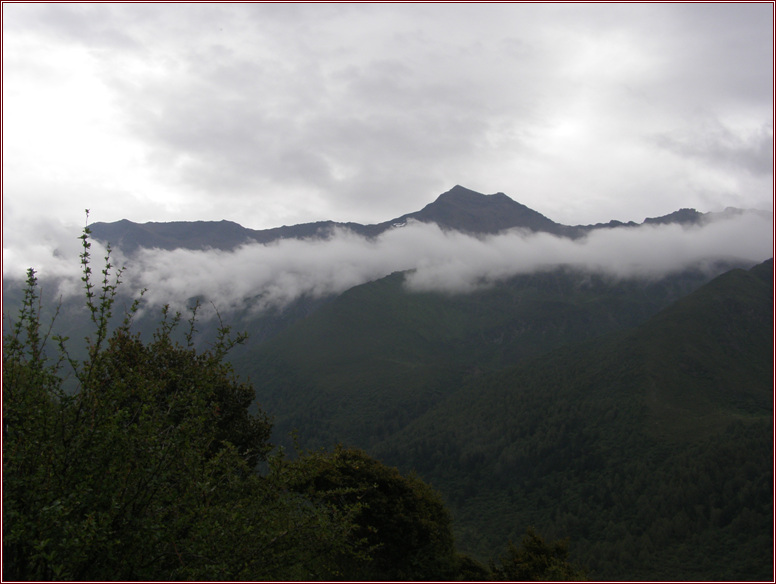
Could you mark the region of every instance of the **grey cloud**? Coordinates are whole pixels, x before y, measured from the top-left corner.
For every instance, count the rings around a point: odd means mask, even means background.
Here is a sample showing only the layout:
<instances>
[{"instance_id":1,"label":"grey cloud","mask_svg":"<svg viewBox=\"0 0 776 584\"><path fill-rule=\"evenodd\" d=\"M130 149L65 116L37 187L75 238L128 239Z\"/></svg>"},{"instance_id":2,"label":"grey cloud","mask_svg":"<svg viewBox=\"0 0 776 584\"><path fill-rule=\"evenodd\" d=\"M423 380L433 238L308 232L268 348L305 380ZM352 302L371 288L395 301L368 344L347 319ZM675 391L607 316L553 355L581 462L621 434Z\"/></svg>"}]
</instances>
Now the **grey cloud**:
<instances>
[{"instance_id":1,"label":"grey cloud","mask_svg":"<svg viewBox=\"0 0 776 584\"><path fill-rule=\"evenodd\" d=\"M31 27L43 29L55 37L68 42L85 45L95 49L105 48L112 49L138 49L138 43L124 31L124 27L116 17L116 13L113 9L97 4L73 4L65 3L48 5L24 4L13 6L4 6L4 26L21 30ZM12 16L11 20L6 16Z\"/></svg>"},{"instance_id":2,"label":"grey cloud","mask_svg":"<svg viewBox=\"0 0 776 584\"><path fill-rule=\"evenodd\" d=\"M162 77L136 80L129 84L122 77L110 80L120 93L133 129L159 151L159 160L178 159L184 184L194 188L250 191L267 180L278 182L291 179L344 193L362 191L360 184L383 168L393 167L387 174L397 176L408 171L417 175L437 161L448 157L445 168L471 160L490 125L487 117L499 109L504 116L519 102L519 91L510 96L501 91L491 91L471 66L476 59L470 56L467 77L458 73L461 63L454 55L418 52L399 46L396 58L359 59L349 66L347 60L327 60L338 52L337 44L316 28L309 43L319 42L315 57L306 52L296 35L287 43L288 35L262 23L253 23L243 38L238 35L227 49L208 37L194 50L178 53L179 66ZM276 161L284 152L320 152L311 176ZM351 182L341 176L336 167L361 169ZM324 159L334 163L327 176ZM349 48L359 56L361 47ZM385 192L397 190L387 185Z\"/></svg>"},{"instance_id":3,"label":"grey cloud","mask_svg":"<svg viewBox=\"0 0 776 584\"><path fill-rule=\"evenodd\" d=\"M226 52L190 57L176 79L161 79L133 88L118 80L133 127L152 147L160 167L176 169L183 186L194 190L238 196L251 195L266 186L295 184L336 193L350 210L367 195L397 196L412 183L416 192L421 192L431 182L443 187L450 181L451 168L464 167L487 142L485 136L493 124L480 113L489 109L488 98L466 82L423 81L421 73L395 61L381 61L325 74L305 62L292 65L255 60L250 62ZM296 96L290 103L284 96Z\"/></svg>"},{"instance_id":4,"label":"grey cloud","mask_svg":"<svg viewBox=\"0 0 776 584\"><path fill-rule=\"evenodd\" d=\"M33 268L45 287L51 286L53 281L56 288L55 295L71 296L80 293L82 289L79 255L83 250L77 234L80 228L77 224L51 220L41 217L36 218L18 217L9 220L4 208L3 239L3 278L10 281L24 279L27 269ZM90 255L99 263L107 254L106 248L97 241L91 241ZM114 264L126 263L119 249L112 254L115 259Z\"/></svg>"},{"instance_id":5,"label":"grey cloud","mask_svg":"<svg viewBox=\"0 0 776 584\"><path fill-rule=\"evenodd\" d=\"M772 116L773 84L773 5L764 3L701 3L696 5L678 4L671 6L672 19L655 31L662 50L663 73L657 86L647 88L653 98L665 100L678 112L684 111L687 116L704 109L720 116L740 111L761 116L763 121Z\"/></svg>"},{"instance_id":6,"label":"grey cloud","mask_svg":"<svg viewBox=\"0 0 776 584\"><path fill-rule=\"evenodd\" d=\"M619 278L655 278L695 265L702 265L721 259L730 260L763 261L772 255L772 217L748 214L729 221L716 221L701 227L683 227L678 225L644 226L635 229L621 228L596 231L581 240L571 241L544 234L523 235L515 234L500 235L486 240L462 240L458 246L452 244L450 255L430 259L422 258L417 269L407 277L407 285L412 290L440 290L452 292L467 292L477 287L517 274L552 269L561 265L604 274Z\"/></svg>"},{"instance_id":7,"label":"grey cloud","mask_svg":"<svg viewBox=\"0 0 776 584\"><path fill-rule=\"evenodd\" d=\"M675 37L687 53L684 59L678 60L681 74L687 75L689 82L699 81L699 88L712 93L714 99L728 99L733 97L746 103L756 103L773 99L773 3L703 3L697 5L677 4L675 9L679 17L680 27L688 34ZM764 83L764 78L770 72L771 83Z\"/></svg>"},{"instance_id":8,"label":"grey cloud","mask_svg":"<svg viewBox=\"0 0 776 584\"><path fill-rule=\"evenodd\" d=\"M742 169L755 175L773 175L773 127L771 122L752 132L736 132L717 121L711 121L683 131L677 131L656 136L654 141L657 145L678 155L733 169Z\"/></svg>"}]
</instances>

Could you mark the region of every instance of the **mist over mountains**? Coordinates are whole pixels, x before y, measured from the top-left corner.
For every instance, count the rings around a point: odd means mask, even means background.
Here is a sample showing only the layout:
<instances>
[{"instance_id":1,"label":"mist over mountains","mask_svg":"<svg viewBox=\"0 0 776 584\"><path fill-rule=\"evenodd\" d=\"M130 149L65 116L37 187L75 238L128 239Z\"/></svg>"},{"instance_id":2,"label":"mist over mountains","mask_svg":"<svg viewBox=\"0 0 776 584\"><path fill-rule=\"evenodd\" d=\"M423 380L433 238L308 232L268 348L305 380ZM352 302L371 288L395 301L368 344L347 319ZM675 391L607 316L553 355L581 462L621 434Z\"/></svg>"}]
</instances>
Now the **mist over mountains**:
<instances>
[{"instance_id":1,"label":"mist over mountains","mask_svg":"<svg viewBox=\"0 0 776 584\"><path fill-rule=\"evenodd\" d=\"M304 449L342 444L362 448L404 471L414 471L440 491L453 513L457 545L482 561L530 524L552 538L570 538L572 557L591 568L591 577L609 580L757 580L772 577L773 214L736 208L709 214L687 208L643 221L564 226L500 194L484 195L456 186L422 209L376 225L324 222L253 231L231 222L92 223L94 271L110 243L114 265L124 265L122 295L148 289L134 326L140 335L151 335L163 303L182 311L196 300L203 303L197 328L205 345L215 334L217 310L229 326L249 333L248 341L229 354L235 373L255 386L255 405L273 416L275 444L292 446L291 432ZM72 248L57 247L60 233L42 234L34 250L47 306L64 296L56 331L78 341L88 333L88 314L83 310L77 238L71 233ZM4 264L4 313L12 316L20 285Z\"/></svg>"},{"instance_id":2,"label":"mist over mountains","mask_svg":"<svg viewBox=\"0 0 776 584\"><path fill-rule=\"evenodd\" d=\"M614 220L602 224L569 226L560 224L517 202L501 192L488 196L457 185L420 210L377 224L366 225L350 222L323 221L261 230L248 229L230 221L209 221L154 223L139 224L124 220L112 223L97 222L91 225L93 236L98 240L111 243L129 255L141 248L205 250L209 249L232 250L242 245L257 243L267 244L285 239L327 239L338 231L348 231L366 238L374 238L392 229L402 227L411 222L436 225L445 232L453 231L476 236L494 235L516 229L534 233L547 233L573 239L581 238L596 230L623 227L638 227L639 223ZM643 225L679 224L684 225L704 225L719 219L728 219L751 211L729 207L723 213L704 213L684 208L664 216L644 219ZM772 213L754 211L765 219Z\"/></svg>"},{"instance_id":3,"label":"mist over mountains","mask_svg":"<svg viewBox=\"0 0 776 584\"><path fill-rule=\"evenodd\" d=\"M118 265L126 265L125 281L134 290L148 288L147 301L152 304L170 303L181 306L194 296L216 303L221 311L249 305L253 311L284 307L303 296L318 298L339 294L352 287L400 271L406 273L406 287L410 290L468 292L518 274L552 270L560 264L616 278L629 277L657 278L690 266L704 266L712 272L717 261L752 264L772 256L773 236L772 213L729 209L722 213L702 213L686 208L662 217L646 219L643 223L613 221L585 226L564 226L500 193L486 196L457 185L420 210L374 225L329 221L253 231L231 222L185 222L137 224L127 221L91 224L92 236L98 242L111 244ZM79 287L74 265L63 253L53 253L38 270L71 277L61 285L61 294L75 293Z\"/></svg>"}]
</instances>

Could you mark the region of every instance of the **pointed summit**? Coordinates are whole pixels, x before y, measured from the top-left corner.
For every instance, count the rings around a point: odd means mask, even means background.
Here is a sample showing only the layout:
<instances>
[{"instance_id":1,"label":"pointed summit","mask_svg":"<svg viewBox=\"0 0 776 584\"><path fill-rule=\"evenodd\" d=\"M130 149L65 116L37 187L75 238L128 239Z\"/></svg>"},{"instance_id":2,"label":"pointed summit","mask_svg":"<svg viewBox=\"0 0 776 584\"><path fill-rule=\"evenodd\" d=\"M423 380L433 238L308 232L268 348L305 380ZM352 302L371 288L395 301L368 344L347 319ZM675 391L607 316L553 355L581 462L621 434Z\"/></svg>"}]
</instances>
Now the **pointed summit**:
<instances>
[{"instance_id":1,"label":"pointed summit","mask_svg":"<svg viewBox=\"0 0 776 584\"><path fill-rule=\"evenodd\" d=\"M511 198L502 192L486 195L457 184L420 210L381 223L365 225L349 222L322 221L258 230L249 229L229 221L204 221L137 224L126 220L110 223L95 223L91 225L93 237L98 241L107 242L130 254L142 248L176 249L181 248L199 250L211 248L229 250L250 242L264 244L283 239L329 239L338 227L368 238L374 238L389 230L405 226L408 220L434 224L445 231L455 231L476 236L491 235L512 229L540 232L575 239L585 236L594 230L624 227L639 227L638 223L614 221L592 225L567 226L557 223ZM729 208L719 213L700 213L693 209L683 209L661 217L645 219L644 224L664 224L668 223L693 224L716 218L725 219L744 213L758 213L772 220L773 212Z\"/></svg>"},{"instance_id":2,"label":"pointed summit","mask_svg":"<svg viewBox=\"0 0 776 584\"><path fill-rule=\"evenodd\" d=\"M448 201L473 201L488 196L456 184L453 188L446 192L441 194L437 199L437 201L445 200Z\"/></svg>"},{"instance_id":3,"label":"pointed summit","mask_svg":"<svg viewBox=\"0 0 776 584\"><path fill-rule=\"evenodd\" d=\"M563 227L537 212L513 200L502 192L486 195L457 185L450 190L440 195L436 200L417 212L405 216L401 219L411 218L426 223L435 223L444 229L457 230L465 233L494 234L507 229L518 228L559 234L563 231Z\"/></svg>"}]
</instances>

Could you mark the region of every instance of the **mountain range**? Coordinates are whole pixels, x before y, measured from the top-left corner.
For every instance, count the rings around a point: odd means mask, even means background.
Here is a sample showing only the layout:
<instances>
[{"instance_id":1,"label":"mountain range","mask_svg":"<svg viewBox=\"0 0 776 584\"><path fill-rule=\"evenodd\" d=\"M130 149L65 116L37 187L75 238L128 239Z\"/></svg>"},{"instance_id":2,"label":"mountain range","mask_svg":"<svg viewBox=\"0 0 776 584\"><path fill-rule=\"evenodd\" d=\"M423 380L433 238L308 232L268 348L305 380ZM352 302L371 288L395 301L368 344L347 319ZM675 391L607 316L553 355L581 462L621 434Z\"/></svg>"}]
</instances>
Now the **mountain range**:
<instances>
[{"instance_id":1,"label":"mountain range","mask_svg":"<svg viewBox=\"0 0 776 584\"><path fill-rule=\"evenodd\" d=\"M254 243L266 244L282 239L326 238L337 228L346 229L364 237L373 238L389 230L401 227L412 221L435 224L444 229L475 235L492 235L508 230L517 229L578 239L593 230L620 227L635 227L640 225L632 221L625 223L614 220L593 225L566 226L555 222L541 214L515 201L503 193L485 195L457 185L420 210L381 223L366 225L350 222L323 221L259 230L249 229L231 221L159 222L136 223L126 220L109 223L97 222L90 225L94 239L108 243L130 255L139 248L184 249L209 249L231 250L243 244ZM746 211L730 207L721 213L701 213L693 209L682 209L665 216L645 219L644 224L696 224L716 217L741 214Z\"/></svg>"},{"instance_id":2,"label":"mountain range","mask_svg":"<svg viewBox=\"0 0 776 584\"><path fill-rule=\"evenodd\" d=\"M258 313L247 308L229 311L228 325L249 332L249 341L231 353L235 372L255 385L257 406L274 417L274 440L287 448L330 448L339 443L360 448L405 472L415 472L440 492L453 514L458 547L485 563L530 526L551 538L569 538L571 559L586 566L593 580L762 580L773 579L773 258L761 263L730 255L648 277L617 277L568 265L514 274L462 293L407 289L408 271L397 271L328 295L302 295L281 308ZM547 234L574 241L594 232L667 224L700 225L756 212L730 208L719 214L686 209L638 223L613 221L591 225L563 226L500 193L485 195L457 186L422 209L372 226L328 221L254 231L231 222L92 223L92 237L112 244L130 258L140 249L234 250L247 243L326 239L341 228L370 239L417 222L484 239L510 230ZM73 338L83 337L75 318L81 313L62 306L59 325ZM137 321L140 332L152 329L153 314ZM206 338L216 325L203 320L198 327Z\"/></svg>"}]
</instances>

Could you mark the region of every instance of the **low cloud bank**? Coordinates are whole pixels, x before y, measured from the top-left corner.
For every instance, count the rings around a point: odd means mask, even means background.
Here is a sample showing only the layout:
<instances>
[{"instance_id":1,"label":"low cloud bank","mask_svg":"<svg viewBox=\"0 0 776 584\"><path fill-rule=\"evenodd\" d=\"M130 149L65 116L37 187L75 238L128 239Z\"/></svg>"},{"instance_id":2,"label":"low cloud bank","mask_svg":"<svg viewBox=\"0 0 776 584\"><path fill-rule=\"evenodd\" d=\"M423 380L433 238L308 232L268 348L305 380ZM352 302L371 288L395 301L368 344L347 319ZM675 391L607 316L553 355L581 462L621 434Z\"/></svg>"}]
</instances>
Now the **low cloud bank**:
<instances>
[{"instance_id":1,"label":"low cloud bank","mask_svg":"<svg viewBox=\"0 0 776 584\"><path fill-rule=\"evenodd\" d=\"M272 307L281 308L303 295L316 297L340 293L349 288L400 271L407 271L405 284L409 291L436 291L464 293L514 275L546 270L562 265L618 277L656 278L691 266L722 260L762 261L773 256L773 217L748 212L732 218L720 219L701 226L657 225L597 230L582 239L574 241L549 235L514 231L480 239L455 232L444 232L434 225L415 223L386 232L376 240L368 240L345 230L335 230L327 240L283 240L270 245L250 244L231 251L143 250L131 259L122 258L118 251L115 263L126 265L123 288L134 291L147 288L146 301L152 305L168 303L179 308L196 296L224 311L248 306L257 311ZM32 259L42 260L41 275L61 278L60 293L67 295L79 291L78 262L50 245L38 249ZM95 243L91 253L96 267L102 258L102 247ZM4 250L4 263L15 258L13 250Z\"/></svg>"},{"instance_id":2,"label":"low cloud bank","mask_svg":"<svg viewBox=\"0 0 776 584\"><path fill-rule=\"evenodd\" d=\"M499 235L482 241L458 235L449 238L454 244L444 254L419 258L418 269L406 278L410 289L427 290L466 291L478 286L519 274L551 269L563 265L620 278L656 278L693 266L704 266L718 260L762 261L773 256L773 220L757 214L745 214L734 218L717 220L701 226L661 225L645 225L635 228L624 227L596 230L583 239L573 241L542 233L529 235L514 233Z\"/></svg>"}]
</instances>

